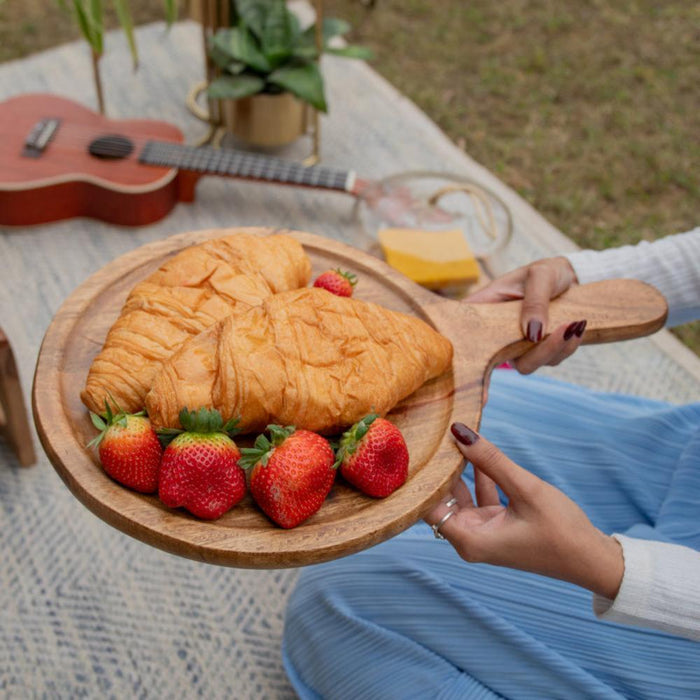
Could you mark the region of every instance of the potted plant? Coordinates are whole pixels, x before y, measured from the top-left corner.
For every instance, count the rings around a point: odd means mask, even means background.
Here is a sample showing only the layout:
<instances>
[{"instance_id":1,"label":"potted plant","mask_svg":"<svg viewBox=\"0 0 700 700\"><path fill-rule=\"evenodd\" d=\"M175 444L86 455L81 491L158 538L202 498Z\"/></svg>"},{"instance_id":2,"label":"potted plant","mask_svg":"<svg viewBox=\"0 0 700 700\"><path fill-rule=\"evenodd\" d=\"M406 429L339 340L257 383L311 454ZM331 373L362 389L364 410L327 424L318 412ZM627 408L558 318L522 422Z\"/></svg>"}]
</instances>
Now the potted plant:
<instances>
[{"instance_id":1,"label":"potted plant","mask_svg":"<svg viewBox=\"0 0 700 700\"><path fill-rule=\"evenodd\" d=\"M219 29L210 39L208 50L209 57L218 68L219 75L208 86L207 93L210 100L221 100L220 114L225 128L243 140L254 145L275 146L289 143L305 133L309 107L324 113L328 110L319 60L323 52L346 57L366 59L371 57L371 51L359 46L333 46L330 41L345 34L351 29L347 22L334 18L323 18L320 33L315 25L302 29L296 15L289 10L284 0L233 0L231 26Z\"/></svg>"}]
</instances>

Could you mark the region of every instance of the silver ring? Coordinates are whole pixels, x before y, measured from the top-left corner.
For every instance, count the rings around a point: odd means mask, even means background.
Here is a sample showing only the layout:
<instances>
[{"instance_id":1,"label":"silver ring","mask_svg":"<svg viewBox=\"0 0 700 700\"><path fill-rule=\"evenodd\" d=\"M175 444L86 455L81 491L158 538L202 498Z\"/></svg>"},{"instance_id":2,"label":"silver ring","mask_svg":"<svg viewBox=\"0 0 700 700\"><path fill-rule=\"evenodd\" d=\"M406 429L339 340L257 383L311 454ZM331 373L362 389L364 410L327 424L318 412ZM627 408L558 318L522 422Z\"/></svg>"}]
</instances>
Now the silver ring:
<instances>
[{"instance_id":1,"label":"silver ring","mask_svg":"<svg viewBox=\"0 0 700 700\"><path fill-rule=\"evenodd\" d=\"M453 497L447 502L445 504L446 507L451 508L458 503L457 498Z\"/></svg>"},{"instance_id":2,"label":"silver ring","mask_svg":"<svg viewBox=\"0 0 700 700\"><path fill-rule=\"evenodd\" d=\"M439 529L451 516L455 515L456 511L450 510L435 524L431 525L435 538L443 540L446 539L442 534Z\"/></svg>"}]
</instances>

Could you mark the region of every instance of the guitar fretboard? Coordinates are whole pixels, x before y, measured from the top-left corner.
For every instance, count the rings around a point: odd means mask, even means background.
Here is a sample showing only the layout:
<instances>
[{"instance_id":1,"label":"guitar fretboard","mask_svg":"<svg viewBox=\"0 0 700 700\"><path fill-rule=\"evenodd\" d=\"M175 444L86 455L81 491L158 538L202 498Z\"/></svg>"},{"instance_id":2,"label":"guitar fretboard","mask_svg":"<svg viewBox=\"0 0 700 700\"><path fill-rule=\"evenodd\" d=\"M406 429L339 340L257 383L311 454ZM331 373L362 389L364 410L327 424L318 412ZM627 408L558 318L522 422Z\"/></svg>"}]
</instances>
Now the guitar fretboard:
<instances>
[{"instance_id":1,"label":"guitar fretboard","mask_svg":"<svg viewBox=\"0 0 700 700\"><path fill-rule=\"evenodd\" d=\"M273 182L352 192L355 176L353 172L342 171L322 166L306 166L294 161L248 153L231 149L206 146L197 147L165 142L148 141L139 157L139 162L197 172L268 181Z\"/></svg>"}]
</instances>

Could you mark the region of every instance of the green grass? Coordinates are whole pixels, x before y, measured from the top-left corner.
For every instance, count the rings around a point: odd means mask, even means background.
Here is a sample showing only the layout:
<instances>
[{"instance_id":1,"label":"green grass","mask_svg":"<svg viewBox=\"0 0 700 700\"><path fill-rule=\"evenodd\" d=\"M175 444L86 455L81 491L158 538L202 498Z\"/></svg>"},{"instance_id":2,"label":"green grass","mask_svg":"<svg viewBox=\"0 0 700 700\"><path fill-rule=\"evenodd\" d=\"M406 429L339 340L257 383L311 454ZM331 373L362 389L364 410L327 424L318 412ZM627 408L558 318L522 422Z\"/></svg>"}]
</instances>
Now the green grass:
<instances>
[{"instance_id":1,"label":"green grass","mask_svg":"<svg viewBox=\"0 0 700 700\"><path fill-rule=\"evenodd\" d=\"M326 14L347 18L355 28L350 38L375 49L373 67L422 108L452 140L518 192L558 228L580 246L600 249L687 230L697 225L700 208L700 80L700 5L686 0L617 0L569 0L530 2L523 0L376 0L375 9L367 11L358 0L325 0ZM0 60L9 60L79 37L72 21L56 8L55 0L0 1ZM162 0L132 2L136 23L163 18ZM700 322L675 330L675 334L700 355Z\"/></svg>"},{"instance_id":2,"label":"green grass","mask_svg":"<svg viewBox=\"0 0 700 700\"><path fill-rule=\"evenodd\" d=\"M351 0L326 0L327 13L346 17L356 26L351 40L371 46L377 55L373 67L418 104L461 147L519 193L579 246L601 249L687 230L700 223L700 44L697 33L700 22L700 5L679 0L660 3L647 0L564 0L549 2L470 0L379 0L370 13ZM700 355L700 322L675 330L677 336Z\"/></svg>"},{"instance_id":3,"label":"green grass","mask_svg":"<svg viewBox=\"0 0 700 700\"><path fill-rule=\"evenodd\" d=\"M65 42L82 38L70 13L61 9L58 0L0 0L0 62L20 58ZM137 24L164 19L163 0L133 0L130 4L134 21ZM105 2L105 27L114 28L118 26L112 2ZM71 0L64 0L68 8L72 4Z\"/></svg>"}]
</instances>

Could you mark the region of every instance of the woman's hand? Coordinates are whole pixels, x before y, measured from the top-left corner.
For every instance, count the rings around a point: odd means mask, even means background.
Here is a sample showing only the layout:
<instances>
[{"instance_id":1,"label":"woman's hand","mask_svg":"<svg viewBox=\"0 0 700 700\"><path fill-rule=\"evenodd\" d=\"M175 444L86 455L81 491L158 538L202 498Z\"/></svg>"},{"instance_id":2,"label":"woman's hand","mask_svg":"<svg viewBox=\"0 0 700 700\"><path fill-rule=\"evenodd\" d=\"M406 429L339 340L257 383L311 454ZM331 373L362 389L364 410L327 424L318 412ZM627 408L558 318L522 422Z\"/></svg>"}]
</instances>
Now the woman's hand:
<instances>
[{"instance_id":1,"label":"woman's hand","mask_svg":"<svg viewBox=\"0 0 700 700\"><path fill-rule=\"evenodd\" d=\"M548 310L549 302L577 283L576 275L567 258L562 256L544 259L512 271L498 278L466 299L470 303L496 302L523 299L521 322L524 335L536 345L511 363L520 372L527 375L543 365L556 365L574 352L580 344L586 323L585 319L574 320L555 329L545 338L548 331Z\"/></svg>"},{"instance_id":2,"label":"woman's hand","mask_svg":"<svg viewBox=\"0 0 700 700\"><path fill-rule=\"evenodd\" d=\"M468 562L480 562L523 570L571 582L613 600L619 589L624 569L622 550L617 541L598 530L576 504L560 491L514 463L492 444L460 422L451 426L459 449L474 467L476 504L461 478L457 480L448 499L456 499L456 504L449 509L442 501L425 519L430 524L438 524L451 509L455 512L439 526L439 533L453 545L460 556ZM507 507L500 503L495 484L499 486L508 498Z\"/></svg>"}]
</instances>

